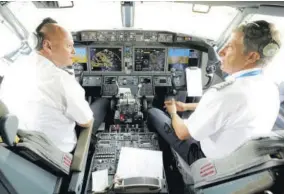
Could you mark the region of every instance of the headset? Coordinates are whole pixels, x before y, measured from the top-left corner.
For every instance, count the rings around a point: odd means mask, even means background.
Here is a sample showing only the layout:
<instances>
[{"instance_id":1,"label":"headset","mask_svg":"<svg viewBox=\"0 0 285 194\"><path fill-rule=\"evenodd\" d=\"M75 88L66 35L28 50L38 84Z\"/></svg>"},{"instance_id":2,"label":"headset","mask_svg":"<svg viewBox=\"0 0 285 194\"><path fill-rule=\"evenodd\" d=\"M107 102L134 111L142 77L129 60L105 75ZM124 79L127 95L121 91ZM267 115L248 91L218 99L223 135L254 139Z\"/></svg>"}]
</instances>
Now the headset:
<instances>
[{"instance_id":1,"label":"headset","mask_svg":"<svg viewBox=\"0 0 285 194\"><path fill-rule=\"evenodd\" d=\"M44 33L41 32L41 28L42 29L44 25L49 24L55 24L58 22L53 19L48 17L49 18L46 18L40 23L38 27L37 27L35 32L33 32L32 37L33 41L35 45L35 49L39 51L40 50L43 48Z\"/></svg>"},{"instance_id":2,"label":"headset","mask_svg":"<svg viewBox=\"0 0 285 194\"><path fill-rule=\"evenodd\" d=\"M261 58L268 57L272 57L279 51L280 47L280 46L273 38L271 33L270 24L267 22L263 20L259 20L259 21L252 22L247 24L246 25L244 29L245 38L250 39L260 39L261 43L262 42L258 47L258 51L261 56Z\"/></svg>"}]
</instances>

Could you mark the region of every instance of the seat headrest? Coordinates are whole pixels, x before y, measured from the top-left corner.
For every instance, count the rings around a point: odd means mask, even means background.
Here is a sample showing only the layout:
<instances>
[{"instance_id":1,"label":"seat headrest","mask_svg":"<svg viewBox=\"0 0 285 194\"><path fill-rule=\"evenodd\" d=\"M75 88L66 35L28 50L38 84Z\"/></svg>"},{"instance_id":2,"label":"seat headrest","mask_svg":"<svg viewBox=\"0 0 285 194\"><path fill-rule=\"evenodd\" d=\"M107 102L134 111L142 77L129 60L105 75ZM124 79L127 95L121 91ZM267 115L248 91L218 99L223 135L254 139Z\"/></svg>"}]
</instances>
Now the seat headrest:
<instances>
[{"instance_id":1,"label":"seat headrest","mask_svg":"<svg viewBox=\"0 0 285 194\"><path fill-rule=\"evenodd\" d=\"M8 115L9 112L7 107L0 99L0 118L6 115Z\"/></svg>"},{"instance_id":2,"label":"seat headrest","mask_svg":"<svg viewBox=\"0 0 285 194\"><path fill-rule=\"evenodd\" d=\"M18 120L16 116L11 115L7 115L0 118L0 134L2 138L3 142L9 146L13 146L13 145L17 138L18 124Z\"/></svg>"},{"instance_id":3,"label":"seat headrest","mask_svg":"<svg viewBox=\"0 0 285 194\"><path fill-rule=\"evenodd\" d=\"M3 142L9 146L12 146L15 140L18 128L18 119L16 116L10 115L7 107L0 99L0 135L2 138Z\"/></svg>"}]
</instances>

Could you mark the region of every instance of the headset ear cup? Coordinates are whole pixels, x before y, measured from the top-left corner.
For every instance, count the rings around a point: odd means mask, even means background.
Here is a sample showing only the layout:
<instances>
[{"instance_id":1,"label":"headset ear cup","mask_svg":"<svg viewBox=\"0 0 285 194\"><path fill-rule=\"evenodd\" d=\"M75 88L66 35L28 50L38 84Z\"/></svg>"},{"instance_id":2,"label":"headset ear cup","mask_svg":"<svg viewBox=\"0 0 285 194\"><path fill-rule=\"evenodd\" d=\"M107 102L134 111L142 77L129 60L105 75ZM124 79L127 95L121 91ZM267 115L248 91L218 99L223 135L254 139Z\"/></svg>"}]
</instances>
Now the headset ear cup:
<instances>
[{"instance_id":1,"label":"headset ear cup","mask_svg":"<svg viewBox=\"0 0 285 194\"><path fill-rule=\"evenodd\" d=\"M263 55L260 57L272 57L279 51L279 47L278 43L274 40L272 40L268 43L265 43L260 45L258 50L261 55Z\"/></svg>"},{"instance_id":2,"label":"headset ear cup","mask_svg":"<svg viewBox=\"0 0 285 194\"><path fill-rule=\"evenodd\" d=\"M31 33L28 39L28 42L29 46L33 49L37 49L38 47L39 42L37 33L33 32L32 35Z\"/></svg>"},{"instance_id":3,"label":"headset ear cup","mask_svg":"<svg viewBox=\"0 0 285 194\"><path fill-rule=\"evenodd\" d=\"M266 47L267 44L263 44L265 43L261 44L258 48L258 51L261 56L259 57L264 58L265 57L264 52L263 52L265 47Z\"/></svg>"},{"instance_id":4,"label":"headset ear cup","mask_svg":"<svg viewBox=\"0 0 285 194\"><path fill-rule=\"evenodd\" d=\"M43 44L42 46L43 42L43 34L40 32L37 33L37 37L38 43L36 49L39 50L43 48Z\"/></svg>"},{"instance_id":5,"label":"headset ear cup","mask_svg":"<svg viewBox=\"0 0 285 194\"><path fill-rule=\"evenodd\" d=\"M274 43L275 42L270 42L270 43L264 46L262 50L263 55L266 57L272 57L278 52L279 48L278 44Z\"/></svg>"}]
</instances>

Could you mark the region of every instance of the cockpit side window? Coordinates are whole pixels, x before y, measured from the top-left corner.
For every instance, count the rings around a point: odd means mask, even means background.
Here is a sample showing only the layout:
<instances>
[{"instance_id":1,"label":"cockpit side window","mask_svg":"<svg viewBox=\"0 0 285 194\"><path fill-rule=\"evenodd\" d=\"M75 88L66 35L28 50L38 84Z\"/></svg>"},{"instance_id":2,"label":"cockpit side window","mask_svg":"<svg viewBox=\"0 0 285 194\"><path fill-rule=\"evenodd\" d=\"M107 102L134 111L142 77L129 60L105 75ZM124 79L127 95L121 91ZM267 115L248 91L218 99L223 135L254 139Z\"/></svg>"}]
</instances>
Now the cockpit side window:
<instances>
[{"instance_id":1,"label":"cockpit side window","mask_svg":"<svg viewBox=\"0 0 285 194\"><path fill-rule=\"evenodd\" d=\"M15 50L20 47L21 43L21 41L11 28L8 23L4 20L0 14L0 30L1 34L0 39L0 57L2 57L12 51Z\"/></svg>"},{"instance_id":2,"label":"cockpit side window","mask_svg":"<svg viewBox=\"0 0 285 194\"><path fill-rule=\"evenodd\" d=\"M21 45L21 41L19 38L13 31L10 27L8 23L4 20L0 14L0 30L1 34L0 39L0 77L3 77L6 71L8 64L7 60L4 59L4 56L6 56L12 52L18 49Z\"/></svg>"}]
</instances>

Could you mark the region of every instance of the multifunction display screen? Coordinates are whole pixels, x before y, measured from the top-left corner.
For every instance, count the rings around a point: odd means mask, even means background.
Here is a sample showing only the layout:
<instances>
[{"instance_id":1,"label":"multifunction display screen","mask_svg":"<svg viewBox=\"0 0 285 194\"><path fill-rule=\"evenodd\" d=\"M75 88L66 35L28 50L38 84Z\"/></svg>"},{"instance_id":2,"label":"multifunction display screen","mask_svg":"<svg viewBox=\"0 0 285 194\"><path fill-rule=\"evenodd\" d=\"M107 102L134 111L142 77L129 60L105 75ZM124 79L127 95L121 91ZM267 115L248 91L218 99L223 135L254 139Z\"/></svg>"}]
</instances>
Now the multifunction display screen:
<instances>
[{"instance_id":1,"label":"multifunction display screen","mask_svg":"<svg viewBox=\"0 0 285 194\"><path fill-rule=\"evenodd\" d=\"M135 71L164 71L165 67L166 49L164 48L135 48L134 53L135 67Z\"/></svg>"},{"instance_id":2,"label":"multifunction display screen","mask_svg":"<svg viewBox=\"0 0 285 194\"><path fill-rule=\"evenodd\" d=\"M90 61L91 71L121 71L122 69L122 48L90 48Z\"/></svg>"},{"instance_id":3,"label":"multifunction display screen","mask_svg":"<svg viewBox=\"0 0 285 194\"><path fill-rule=\"evenodd\" d=\"M168 51L168 69L169 71L173 68L178 71L185 70L185 68L190 67L197 67L198 65L198 53L197 51L192 49L178 48L170 48Z\"/></svg>"},{"instance_id":4,"label":"multifunction display screen","mask_svg":"<svg viewBox=\"0 0 285 194\"><path fill-rule=\"evenodd\" d=\"M84 71L87 71L87 49L84 47L75 47L75 54L73 58L72 59L72 60L74 64L78 64L82 66Z\"/></svg>"}]
</instances>

